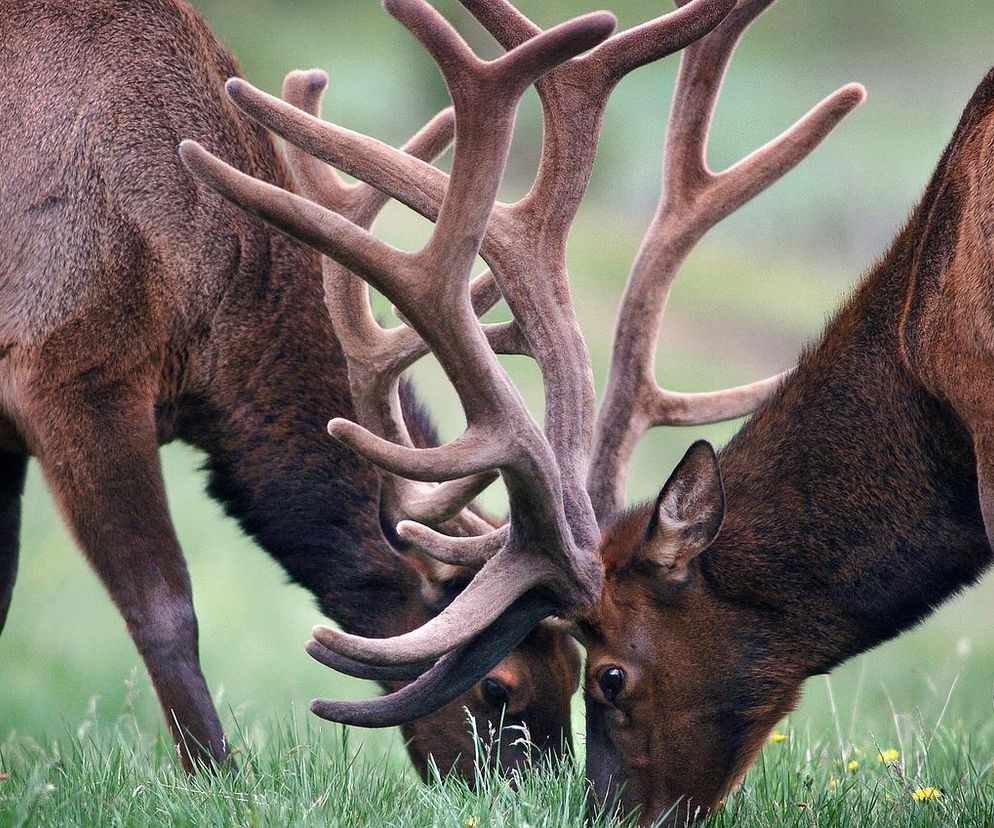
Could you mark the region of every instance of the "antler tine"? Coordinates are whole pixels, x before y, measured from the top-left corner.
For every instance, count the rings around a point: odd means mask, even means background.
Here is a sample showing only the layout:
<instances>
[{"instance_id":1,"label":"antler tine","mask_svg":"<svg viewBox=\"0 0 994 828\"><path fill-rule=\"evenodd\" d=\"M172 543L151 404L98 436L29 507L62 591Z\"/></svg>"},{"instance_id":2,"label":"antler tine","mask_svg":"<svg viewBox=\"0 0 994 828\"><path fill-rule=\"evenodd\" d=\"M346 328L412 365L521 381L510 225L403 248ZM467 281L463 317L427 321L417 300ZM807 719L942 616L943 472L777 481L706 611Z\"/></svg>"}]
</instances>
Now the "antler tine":
<instances>
[{"instance_id":1,"label":"antler tine","mask_svg":"<svg viewBox=\"0 0 994 828\"><path fill-rule=\"evenodd\" d=\"M561 481L551 449L491 349L471 305L468 288L471 269L485 233L504 168L518 102L529 83L555 65L602 41L612 30L615 18L605 12L581 17L545 32L493 62L482 62L424 0L386 0L386 8L406 25L436 58L452 94L458 126L452 173L432 236L421 251L409 254L393 249L341 217L303 199L242 175L198 148L185 144L182 154L189 167L225 196L338 261L384 293L431 348L458 394L466 414L467 430L449 445L421 450L391 443L355 425L333 420L330 428L335 435L391 473L416 479L444 481L499 467L508 489L512 517L505 547L488 561L461 596L422 628L394 639L368 640L319 629L316 636L326 647L357 661L398 664L429 659L459 646L493 623L521 594L536 589L547 590L566 611L589 605L597 596L601 575L599 563L588 550L576 547L564 511Z\"/></svg>"},{"instance_id":2,"label":"antler tine","mask_svg":"<svg viewBox=\"0 0 994 828\"><path fill-rule=\"evenodd\" d=\"M315 626L312 633L315 640L334 652L353 660L376 665L399 665L436 659L482 633L521 596L542 585L551 585L562 579L558 564L545 556L534 554L522 554L517 550L502 550L488 559L472 581L449 605L425 625L398 636L382 639L371 639L353 635L322 625Z\"/></svg>"},{"instance_id":3,"label":"antler tine","mask_svg":"<svg viewBox=\"0 0 994 828\"><path fill-rule=\"evenodd\" d=\"M413 447L402 413L399 396L399 378L401 373L429 350L422 340L409 326L386 331L373 317L366 285L343 266L328 258L324 260L325 296L336 332L347 358L357 417L377 434L395 442ZM482 534L493 530L488 522L463 508L496 479L497 473L489 470L468 478L452 481L442 486L431 486L384 473L381 494L381 510L393 524L405 517L438 525L452 521L446 528L458 534ZM346 185L332 168L292 144L286 144L286 157L304 196L346 217L367 229L390 197L364 182ZM453 110L445 109L420 130L400 151L423 161L434 158L450 145L454 132ZM291 72L284 81L284 97L289 104L316 117L320 115L321 100L328 81L324 71ZM226 85L234 98L253 102L255 108L266 107L266 96L236 78ZM276 118L286 110L269 106Z\"/></svg>"},{"instance_id":4,"label":"antler tine","mask_svg":"<svg viewBox=\"0 0 994 828\"><path fill-rule=\"evenodd\" d=\"M319 642L312 639L305 646L306 652L318 662L336 671L358 678L383 682L406 681L413 681L433 667L434 662L415 663L403 665L371 665L349 659L331 651Z\"/></svg>"},{"instance_id":5,"label":"antler tine","mask_svg":"<svg viewBox=\"0 0 994 828\"><path fill-rule=\"evenodd\" d=\"M355 187L348 185L334 169L300 152L292 144L285 147L285 155L302 193L329 209L339 212L346 209L355 192ZM328 74L322 70L315 69L308 71L292 71L285 77L283 85L283 98L294 106L315 116L320 114L322 100L328 84ZM251 86L240 78L230 78L225 85L228 96L237 102L241 88ZM451 142L451 134L444 143L446 147ZM436 154L440 154L446 148L441 146Z\"/></svg>"},{"instance_id":6,"label":"antler tine","mask_svg":"<svg viewBox=\"0 0 994 828\"><path fill-rule=\"evenodd\" d=\"M422 522L402 521L397 526L397 531L400 536L436 560L455 566L466 566L478 568L495 555L507 544L509 529L506 525L488 535L482 542L474 538L456 537L435 532Z\"/></svg>"},{"instance_id":7,"label":"antler tine","mask_svg":"<svg viewBox=\"0 0 994 828\"><path fill-rule=\"evenodd\" d=\"M744 30L775 0L742 0L713 32L684 51L676 85L664 153L662 194L659 207L634 262L618 315L607 387L599 414L589 488L597 515L602 520L619 509L624 501L625 478L632 453L645 431L655 426L712 423L748 414L776 389L784 374L737 388L702 394L681 394L660 388L655 379L655 346L670 289L680 267L692 248L711 227L787 173L810 153L865 96L862 86L851 84L832 94L781 136L723 172L714 174L706 164L708 134L725 71Z\"/></svg>"},{"instance_id":8,"label":"antler tine","mask_svg":"<svg viewBox=\"0 0 994 828\"><path fill-rule=\"evenodd\" d=\"M635 69L681 50L694 43L721 23L735 6L735 0L694 0L680 4L677 10L618 34L607 41L591 54L591 59L602 61L609 67L610 79L616 82Z\"/></svg>"},{"instance_id":9,"label":"antler tine","mask_svg":"<svg viewBox=\"0 0 994 828\"><path fill-rule=\"evenodd\" d=\"M415 682L385 697L365 702L341 702L319 699L312 703L311 710L320 717L340 723L364 727L390 727L427 715L453 700L482 678L542 620L557 611L557 603L540 594L528 593L519 598L495 620L487 633L444 656Z\"/></svg>"}]
</instances>

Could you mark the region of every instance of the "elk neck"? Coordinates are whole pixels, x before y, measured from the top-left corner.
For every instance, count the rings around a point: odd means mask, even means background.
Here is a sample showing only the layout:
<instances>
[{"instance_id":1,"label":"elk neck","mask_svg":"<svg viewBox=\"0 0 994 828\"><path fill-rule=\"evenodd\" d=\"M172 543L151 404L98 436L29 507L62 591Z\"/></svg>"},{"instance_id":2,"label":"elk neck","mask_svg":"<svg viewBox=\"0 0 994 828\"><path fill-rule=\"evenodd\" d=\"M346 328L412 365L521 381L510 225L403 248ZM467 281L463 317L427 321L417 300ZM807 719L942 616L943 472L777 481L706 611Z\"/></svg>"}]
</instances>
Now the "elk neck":
<instances>
[{"instance_id":1,"label":"elk neck","mask_svg":"<svg viewBox=\"0 0 994 828\"><path fill-rule=\"evenodd\" d=\"M750 613L758 650L775 654L778 672L802 678L820 673L916 624L949 597L978 578L992 559L980 512L974 456L969 435L946 405L926 392L905 366L898 347L898 333L908 285L912 239L907 228L827 329L820 343L804 355L795 374L752 418L720 455L727 498L726 520L716 543L701 558L702 573L717 595Z\"/></svg>"}]
</instances>

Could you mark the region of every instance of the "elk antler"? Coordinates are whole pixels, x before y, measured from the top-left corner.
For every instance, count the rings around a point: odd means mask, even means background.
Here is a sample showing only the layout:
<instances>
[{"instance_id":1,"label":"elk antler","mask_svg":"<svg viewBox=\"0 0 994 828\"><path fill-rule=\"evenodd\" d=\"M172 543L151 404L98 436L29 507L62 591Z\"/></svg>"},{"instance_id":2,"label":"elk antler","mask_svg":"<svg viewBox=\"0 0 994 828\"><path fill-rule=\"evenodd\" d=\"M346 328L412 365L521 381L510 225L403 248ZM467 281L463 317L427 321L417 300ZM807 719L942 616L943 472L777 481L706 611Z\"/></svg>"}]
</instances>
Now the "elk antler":
<instances>
[{"instance_id":1,"label":"elk antler","mask_svg":"<svg viewBox=\"0 0 994 828\"><path fill-rule=\"evenodd\" d=\"M614 26L614 17L605 13L587 15L546 31L492 62L481 61L445 20L423 0L386 0L386 9L410 29L438 63L453 100L457 135L450 183L442 200L434 232L423 250L409 255L385 244L357 225L315 203L239 173L190 141L180 149L186 165L217 192L345 265L388 297L435 354L460 398L468 421L465 433L447 446L420 449L390 442L353 423L337 419L330 424L331 433L387 471L414 480L445 482L499 468L508 491L512 516L508 530L498 530L499 549L448 608L418 630L390 639L362 639L319 626L314 635L330 651L361 662L390 665L429 660L456 649L415 683L433 688L430 698L419 701L437 707L451 691L452 680L439 681L458 665L461 681L474 681L495 663L493 641L512 648L523 624L530 630L544 615L588 606L599 594L600 566L588 545L578 546L565 513L563 487L553 451L497 360L475 315L468 291L470 272L481 243L502 176L518 101L529 85L553 67L604 40ZM434 537L425 526L403 523L398 531L416 542ZM597 531L588 502L586 524L574 527L580 536L596 540ZM403 713L405 698L381 698L379 709ZM471 540L486 558L496 543L493 535ZM569 366L561 365L558 374L570 380Z\"/></svg>"},{"instance_id":2,"label":"elk antler","mask_svg":"<svg viewBox=\"0 0 994 828\"><path fill-rule=\"evenodd\" d=\"M617 512L624 503L627 468L636 445L647 430L660 425L687 425L719 422L748 414L774 391L785 374L740 387L709 393L678 393L662 389L655 380L655 348L669 292L678 271L690 251L708 230L783 176L814 150L839 122L865 98L865 90L858 84L847 85L829 96L786 132L722 173L713 173L706 164L708 134L726 68L745 29L776 0L742 0L714 32L686 49L682 57L671 110L663 162L663 191L658 209L633 265L618 315L606 393L598 415L596 437L588 488L599 520Z\"/></svg>"},{"instance_id":3,"label":"elk antler","mask_svg":"<svg viewBox=\"0 0 994 828\"><path fill-rule=\"evenodd\" d=\"M498 468L509 492L510 525L482 536L452 537L406 519L396 527L399 535L439 561L482 565L469 587L440 615L416 631L391 639L367 640L318 626L308 650L318 659L347 673L406 681L442 657L409 687L367 704L316 702L315 712L340 722L380 726L409 720L439 707L476 681L545 616L582 610L597 595L601 570L589 552L598 541L597 517L610 513L631 451L644 430L659 422L657 398L697 406L683 421L736 416L760 399L772 382L712 395L673 395L658 388L653 377L652 352L668 288L681 261L707 229L796 164L863 95L860 87L843 88L780 138L723 174L713 175L704 164L707 130L725 68L740 34L771 0L692 0L668 15L608 39L610 15L589 15L543 33L505 0L460 0L509 51L495 62L482 62L424 0L387 0L386 7L418 37L439 64L453 99L457 137L451 177L417 157L315 118L319 91L299 96L300 110L237 81L228 91L243 110L302 150L290 155L310 202L241 175L190 143L182 149L187 165L225 196L327 254L328 302L347 343L360 417L367 429L336 419L332 433L396 477L397 491L416 480L443 483L428 494L457 510L488 473ZM593 424L593 389L589 358L573 313L565 261L566 237L590 177L606 100L624 73L687 45L717 26L716 32L689 50L682 65L668 137L664 199L632 272L619 323L607 399L598 421L595 461L589 464ZM467 418L467 431L446 447L412 447L396 405L396 377L426 346L435 354L460 397ZM356 224L370 220L359 210L353 223L317 204L343 209L330 197L342 183L322 184L331 172L304 153L338 167L438 223L425 249L410 255L383 244ZM543 104L545 135L539 172L530 193L514 204L495 203L519 97L534 80ZM546 435L541 434L493 352L531 353L542 370L546 392ZM385 331L372 320L365 291L347 271L352 270L395 303L406 326ZM515 318L499 326L481 326L475 316L504 296ZM491 268L468 289L470 268L478 250Z\"/></svg>"},{"instance_id":4,"label":"elk antler","mask_svg":"<svg viewBox=\"0 0 994 828\"><path fill-rule=\"evenodd\" d=\"M573 310L566 260L567 237L592 173L606 103L618 81L633 69L676 52L717 25L733 6L735 0L695 0L679 10L611 37L589 53L557 66L536 82L544 113L545 137L537 179L527 195L514 204L495 203L481 252L498 284L515 321L486 328L491 344L499 353L526 353L537 359L545 384L546 433L562 476L566 512L577 544L588 547L596 543L597 533L586 488L594 424L594 388L589 356ZM446 173L371 138L323 122L240 81L229 88L234 100L244 111L300 149L359 178L434 221L449 184ZM461 0L504 47L513 49L543 31L504 0ZM468 545L433 539L432 549L449 559L462 554ZM481 295L492 284L487 273L476 281Z\"/></svg>"},{"instance_id":5,"label":"elk antler","mask_svg":"<svg viewBox=\"0 0 994 828\"><path fill-rule=\"evenodd\" d=\"M399 395L399 379L404 370L429 351L418 334L407 325L385 330L373 317L366 284L336 261L323 257L325 296L337 337L347 357L352 398L358 420L376 435L398 444L414 447L403 417ZM436 525L445 524L446 530L458 535L475 535L493 531L492 525L464 507L498 476L490 470L472 476L437 484L410 480L387 473L382 473L381 510L385 525L393 527L404 518ZM365 183L346 184L334 170L290 143L286 147L286 157L303 195L367 229L390 197ZM286 102L315 116L319 116L321 99L327 84L327 74L319 70L290 73L283 84ZM451 108L440 113L401 149L416 158L431 159L443 152L452 140L454 120ZM486 312L500 297L491 280L477 279L471 287L476 312ZM226 86L233 99L257 100L263 95L240 79L232 79Z\"/></svg>"}]
</instances>

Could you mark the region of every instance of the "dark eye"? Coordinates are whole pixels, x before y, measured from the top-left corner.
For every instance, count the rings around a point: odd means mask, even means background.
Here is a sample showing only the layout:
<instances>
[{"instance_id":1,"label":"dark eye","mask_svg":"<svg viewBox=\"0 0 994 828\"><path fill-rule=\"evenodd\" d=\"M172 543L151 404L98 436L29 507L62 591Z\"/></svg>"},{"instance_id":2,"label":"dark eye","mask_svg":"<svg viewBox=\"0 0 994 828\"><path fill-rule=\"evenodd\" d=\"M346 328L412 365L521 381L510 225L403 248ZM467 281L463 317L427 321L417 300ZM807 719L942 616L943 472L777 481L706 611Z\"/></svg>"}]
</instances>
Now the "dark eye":
<instances>
[{"instance_id":1,"label":"dark eye","mask_svg":"<svg viewBox=\"0 0 994 828\"><path fill-rule=\"evenodd\" d=\"M496 679L491 677L486 677L480 682L480 687L483 698L487 704L497 709L501 709L508 704L510 696L508 689L503 683Z\"/></svg>"},{"instance_id":2,"label":"dark eye","mask_svg":"<svg viewBox=\"0 0 994 828\"><path fill-rule=\"evenodd\" d=\"M613 666L605 669L600 673L599 680L599 685L602 693L608 702L614 703L618 696L624 688L626 679L625 672L619 667Z\"/></svg>"}]
</instances>

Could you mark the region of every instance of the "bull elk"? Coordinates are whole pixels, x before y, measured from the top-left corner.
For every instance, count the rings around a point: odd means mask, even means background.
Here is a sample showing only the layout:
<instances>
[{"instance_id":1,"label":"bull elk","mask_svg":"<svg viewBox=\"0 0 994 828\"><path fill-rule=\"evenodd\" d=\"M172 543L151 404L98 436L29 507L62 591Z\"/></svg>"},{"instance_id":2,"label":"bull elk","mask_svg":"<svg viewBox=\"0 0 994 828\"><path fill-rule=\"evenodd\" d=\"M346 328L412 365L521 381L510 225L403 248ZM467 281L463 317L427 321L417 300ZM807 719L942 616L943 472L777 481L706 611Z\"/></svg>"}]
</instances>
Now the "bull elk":
<instances>
[{"instance_id":1,"label":"bull elk","mask_svg":"<svg viewBox=\"0 0 994 828\"><path fill-rule=\"evenodd\" d=\"M795 704L802 682L914 624L989 566L994 516L994 306L991 299L991 200L994 195L994 73L979 87L921 205L888 252L792 373L744 387L706 394L679 394L656 385L653 356L667 296L682 261L706 231L800 162L865 95L858 84L840 88L783 135L720 174L706 167L707 136L724 73L741 35L773 0L679 4L674 18L706 6L722 20L712 32L684 50L670 117L660 205L634 264L619 314L605 396L595 423L590 365L569 302L563 244L593 161L604 103L623 69L645 61L643 38L607 39L613 21L605 14L590 15L543 32L504 0L462 0L508 52L491 63L479 59L424 0L386 0L387 9L418 38L441 68L455 106L456 142L451 174L318 119L313 97L300 110L233 80L228 93L247 113L288 140L306 199L240 173L191 142L180 148L185 164L220 194L324 253L327 300L341 332L371 323L356 275L385 293L439 359L466 410L467 431L446 446L417 449L388 418L334 419L328 427L339 440L398 478L448 484L498 469L510 499L510 524L478 537L449 537L408 519L396 533L437 560L479 567L471 583L442 613L415 631L383 641L316 627L311 653L422 675L410 685L374 702L316 701L312 710L329 720L380 727L421 717L470 686L541 619L557 615L586 646L587 763L596 801L640 811L643 822L707 812L717 806L745 772L772 727ZM623 510L625 471L640 436L654 426L701 424L740 416L759 409L719 456L706 442L694 443L653 502ZM343 169L437 222L432 238L419 253L397 252L335 210L326 162ZM496 202L518 97L533 80L543 103L547 138L532 192L515 205ZM545 377L545 431L532 419L494 354L507 351L533 355ZM497 329L478 323L470 273L478 249L515 319Z\"/></svg>"},{"instance_id":2,"label":"bull elk","mask_svg":"<svg viewBox=\"0 0 994 828\"><path fill-rule=\"evenodd\" d=\"M494 476L481 475L459 489L381 481L373 467L325 434L327 414L372 416L350 390L346 360L323 305L320 258L301 244L256 222L197 185L175 155L180 138L191 135L267 182L289 189L292 180L268 133L239 114L223 94L223 82L239 68L183 0L72 0L68 2L0 2L0 94L5 111L0 136L0 484L0 629L6 620L17 568L20 499L29 455L36 457L68 525L127 622L187 768L225 758L229 750L198 661L198 633L186 567L169 517L157 451L158 444L179 438L206 452L210 492L299 584L314 594L320 609L352 633L383 636L415 628L437 613L466 580L465 568L431 566L392 533L398 515L434 521L452 534L477 532L491 524L461 506ZM431 754L439 767L471 772L475 750L463 709L487 723L525 724L539 747L554 753L569 736L569 700L580 676L576 645L563 633L538 628L480 684L428 718L404 727L413 761L424 774ZM451 113L442 113L408 144L405 151L428 159L443 151L452 137ZM383 199L362 185L339 193L359 220L371 218ZM406 393L402 417L415 445L432 443L431 427ZM502 743L500 756L507 767L522 759L522 748ZM396 690L403 678L374 672L369 676Z\"/></svg>"}]
</instances>

